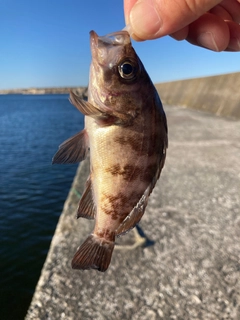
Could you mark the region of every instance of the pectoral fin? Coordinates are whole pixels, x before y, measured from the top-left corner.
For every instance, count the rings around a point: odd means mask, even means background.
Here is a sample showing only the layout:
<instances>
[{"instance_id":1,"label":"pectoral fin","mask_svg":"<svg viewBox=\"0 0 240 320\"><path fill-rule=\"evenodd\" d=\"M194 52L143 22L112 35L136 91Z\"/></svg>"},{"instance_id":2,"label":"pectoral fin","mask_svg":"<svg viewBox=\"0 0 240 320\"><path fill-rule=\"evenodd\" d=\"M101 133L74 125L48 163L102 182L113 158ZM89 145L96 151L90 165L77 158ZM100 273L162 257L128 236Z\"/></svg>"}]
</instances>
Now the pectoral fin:
<instances>
[{"instance_id":1,"label":"pectoral fin","mask_svg":"<svg viewBox=\"0 0 240 320\"><path fill-rule=\"evenodd\" d=\"M82 99L71 91L69 99L72 104L82 113L87 116L98 117L102 115L102 112L90 103L89 102Z\"/></svg>"},{"instance_id":2,"label":"pectoral fin","mask_svg":"<svg viewBox=\"0 0 240 320\"><path fill-rule=\"evenodd\" d=\"M71 91L69 100L80 112L86 116L93 117L100 126L108 126L119 122L119 118L111 114L110 110L107 110L104 112L97 108L87 101L84 100L79 97Z\"/></svg>"},{"instance_id":3,"label":"pectoral fin","mask_svg":"<svg viewBox=\"0 0 240 320\"><path fill-rule=\"evenodd\" d=\"M81 217L89 219L93 219L95 218L96 210L93 196L92 189L91 178L89 177L86 183L86 187L83 194L79 204L77 216L77 218Z\"/></svg>"},{"instance_id":4,"label":"pectoral fin","mask_svg":"<svg viewBox=\"0 0 240 320\"><path fill-rule=\"evenodd\" d=\"M88 143L88 136L86 130L82 130L82 131L78 133L64 142L59 146L59 149L52 159L52 163L54 164L75 163L79 162L85 159L88 153L89 148Z\"/></svg>"},{"instance_id":5,"label":"pectoral fin","mask_svg":"<svg viewBox=\"0 0 240 320\"><path fill-rule=\"evenodd\" d=\"M143 195L137 204L130 213L121 224L116 231L116 235L119 236L129 231L136 226L137 223L139 222L143 215L146 207L147 205L148 199L151 192L151 186L149 186L145 191Z\"/></svg>"}]
</instances>

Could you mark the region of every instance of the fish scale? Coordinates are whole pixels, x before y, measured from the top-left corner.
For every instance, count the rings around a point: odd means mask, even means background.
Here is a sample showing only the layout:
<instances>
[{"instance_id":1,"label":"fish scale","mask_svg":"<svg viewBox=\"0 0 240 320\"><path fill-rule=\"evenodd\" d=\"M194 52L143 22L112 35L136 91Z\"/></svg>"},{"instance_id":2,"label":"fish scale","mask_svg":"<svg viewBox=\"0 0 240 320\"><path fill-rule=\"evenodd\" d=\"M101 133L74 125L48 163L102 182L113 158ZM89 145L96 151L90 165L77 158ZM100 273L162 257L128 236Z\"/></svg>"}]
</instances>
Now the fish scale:
<instances>
[{"instance_id":1,"label":"fish scale","mask_svg":"<svg viewBox=\"0 0 240 320\"><path fill-rule=\"evenodd\" d=\"M140 221L147 205L148 199L163 168L166 155L167 141L167 124L165 114L158 94L137 54L132 47L129 34L124 30L100 37L92 30L90 36L92 59L90 71L88 94L88 101L82 100L71 91L70 100L85 117L85 129L62 144L53 159L53 163L66 163L79 162L85 159L90 149L90 174L86 184L86 188L80 201L77 216L95 220L95 226L93 232L78 249L72 261L72 268L77 269L96 269L103 272L108 269L115 243L115 237L125 233L134 227Z\"/></svg>"}]
</instances>

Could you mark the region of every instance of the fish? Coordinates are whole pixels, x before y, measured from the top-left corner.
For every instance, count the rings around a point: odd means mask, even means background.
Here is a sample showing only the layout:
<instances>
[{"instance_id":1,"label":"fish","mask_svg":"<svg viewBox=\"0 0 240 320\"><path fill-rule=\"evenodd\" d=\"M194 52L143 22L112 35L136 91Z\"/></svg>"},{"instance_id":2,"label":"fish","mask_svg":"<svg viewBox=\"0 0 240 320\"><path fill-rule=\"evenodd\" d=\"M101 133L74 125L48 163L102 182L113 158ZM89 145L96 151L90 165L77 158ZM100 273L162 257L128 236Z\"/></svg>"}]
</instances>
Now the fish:
<instances>
[{"instance_id":1,"label":"fish","mask_svg":"<svg viewBox=\"0 0 240 320\"><path fill-rule=\"evenodd\" d=\"M83 161L86 157L90 156L90 172L77 211L77 218L95 219L95 226L93 231L78 249L72 260L72 268L81 270L92 269L104 272L108 269L115 244L115 239L135 227L142 217L146 208L149 197L159 177L165 161L168 143L167 122L165 113L159 96L139 57L132 46L130 36L127 31L120 31L99 37L95 31L90 31L90 43L92 59L90 67L88 91L88 101L83 100L73 92L70 92L70 101L85 117L85 126L83 130L61 144L53 159L53 163L74 163Z\"/></svg>"}]
</instances>

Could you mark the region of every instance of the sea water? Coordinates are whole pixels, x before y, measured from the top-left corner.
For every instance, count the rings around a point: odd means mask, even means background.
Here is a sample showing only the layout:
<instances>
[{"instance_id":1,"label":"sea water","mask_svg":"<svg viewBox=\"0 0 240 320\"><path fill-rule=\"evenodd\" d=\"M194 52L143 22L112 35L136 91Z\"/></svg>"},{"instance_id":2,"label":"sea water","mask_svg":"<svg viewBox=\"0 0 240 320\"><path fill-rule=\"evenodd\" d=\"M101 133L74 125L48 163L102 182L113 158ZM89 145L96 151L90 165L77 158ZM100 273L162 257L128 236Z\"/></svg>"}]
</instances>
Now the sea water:
<instances>
[{"instance_id":1,"label":"sea water","mask_svg":"<svg viewBox=\"0 0 240 320\"><path fill-rule=\"evenodd\" d=\"M65 140L83 128L84 119L80 112L71 105L67 95L1 95L0 100L0 244L0 319L23 319L27 311L53 236L65 200L67 196L78 165L51 165L51 160L59 145Z\"/></svg>"}]
</instances>

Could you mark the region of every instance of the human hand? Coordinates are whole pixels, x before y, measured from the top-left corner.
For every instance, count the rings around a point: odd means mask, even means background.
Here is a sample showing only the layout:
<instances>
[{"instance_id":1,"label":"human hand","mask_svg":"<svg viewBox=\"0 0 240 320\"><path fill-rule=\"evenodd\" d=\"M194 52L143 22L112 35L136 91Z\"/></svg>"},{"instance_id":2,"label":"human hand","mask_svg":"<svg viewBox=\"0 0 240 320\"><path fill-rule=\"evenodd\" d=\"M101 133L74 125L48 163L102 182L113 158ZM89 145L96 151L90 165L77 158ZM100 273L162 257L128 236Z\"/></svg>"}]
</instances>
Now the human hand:
<instances>
[{"instance_id":1,"label":"human hand","mask_svg":"<svg viewBox=\"0 0 240 320\"><path fill-rule=\"evenodd\" d=\"M169 0L124 0L124 8L126 25L133 39L139 41L159 38L166 35L170 35L177 40L186 40L191 43L215 51L240 51L240 0L225 0L221 1L213 0L177 0L173 1Z\"/></svg>"}]
</instances>

